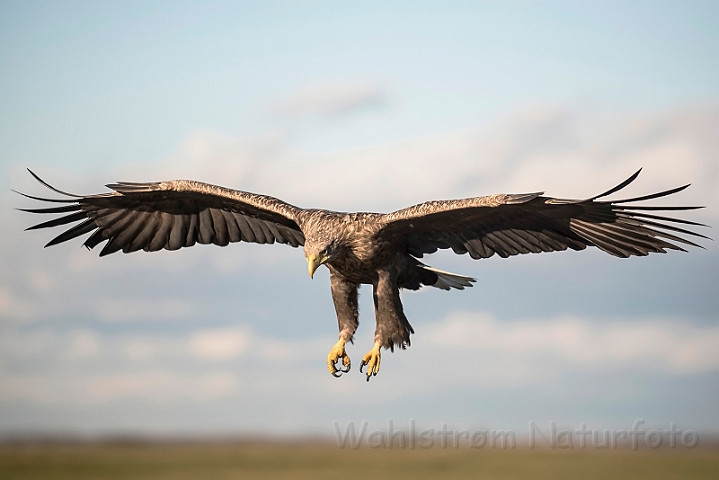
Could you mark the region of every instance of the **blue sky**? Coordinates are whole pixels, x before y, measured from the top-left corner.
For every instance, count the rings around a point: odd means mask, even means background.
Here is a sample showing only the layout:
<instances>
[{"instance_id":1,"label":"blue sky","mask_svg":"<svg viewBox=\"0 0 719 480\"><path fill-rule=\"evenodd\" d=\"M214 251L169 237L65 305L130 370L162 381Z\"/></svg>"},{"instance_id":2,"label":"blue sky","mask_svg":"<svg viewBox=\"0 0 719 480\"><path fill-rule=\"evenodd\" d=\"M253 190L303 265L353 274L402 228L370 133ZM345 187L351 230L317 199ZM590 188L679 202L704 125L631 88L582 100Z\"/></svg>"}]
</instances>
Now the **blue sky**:
<instances>
[{"instance_id":1,"label":"blue sky","mask_svg":"<svg viewBox=\"0 0 719 480\"><path fill-rule=\"evenodd\" d=\"M342 125L297 123L286 132L297 145L317 151L383 142L477 125L527 104L560 103L602 110L658 109L715 99L719 72L716 57L716 3L650 2L526 2L383 3L318 2L242 3L124 2L120 4L4 2L0 38L2 126L3 163L26 160L60 161L77 169L148 161L174 149L187 135L203 128L244 137L284 126L266 112L266 106L311 83L374 81L389 90L391 110L380 116L356 118ZM44 134L42 143L36 140L38 130Z\"/></svg>"},{"instance_id":2,"label":"blue sky","mask_svg":"<svg viewBox=\"0 0 719 480\"><path fill-rule=\"evenodd\" d=\"M628 426L639 416L663 428L670 421L701 430L719 431L719 318L719 258L711 241L689 253L621 260L591 251L476 261L443 253L427 259L432 266L478 277L477 288L463 292L425 291L403 295L406 311L417 332L408 351L384 355L382 374L367 385L356 371L336 381L324 369L325 356L334 342L336 325L325 271L309 281L302 252L285 247L246 245L100 258L74 244L42 249L52 232L22 232L33 220L12 208L30 206L8 189L44 194L23 169L28 166L62 189L93 194L111 181L191 178L273 195L303 206L388 211L429 199L539 190L561 197L590 197L645 167L629 195L694 182L675 202L710 206L687 217L716 225L719 200L719 35L715 2L405 2L121 3L1 2L0 13L0 216L5 226L0 235L0 436L26 432L137 433L329 433L332 420L447 422L523 430L529 420L592 424L596 427ZM370 291L364 289L359 339L349 352L355 363L370 346L373 323Z\"/></svg>"}]
</instances>

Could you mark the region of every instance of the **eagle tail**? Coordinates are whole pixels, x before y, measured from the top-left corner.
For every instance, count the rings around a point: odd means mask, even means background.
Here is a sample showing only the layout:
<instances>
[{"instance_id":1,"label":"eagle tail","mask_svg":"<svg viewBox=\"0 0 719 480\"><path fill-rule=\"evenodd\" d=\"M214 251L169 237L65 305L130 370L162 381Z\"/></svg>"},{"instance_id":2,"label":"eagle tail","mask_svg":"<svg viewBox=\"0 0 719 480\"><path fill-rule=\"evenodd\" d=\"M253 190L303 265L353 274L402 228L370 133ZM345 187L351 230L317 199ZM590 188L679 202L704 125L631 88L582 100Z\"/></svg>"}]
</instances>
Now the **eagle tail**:
<instances>
[{"instance_id":1,"label":"eagle tail","mask_svg":"<svg viewBox=\"0 0 719 480\"><path fill-rule=\"evenodd\" d=\"M418 265L425 270L432 272L437 276L437 281L433 284L431 286L445 290L449 290L452 288L462 290L466 287L473 287L472 283L478 281L474 278L452 273L437 269L423 264Z\"/></svg>"}]
</instances>

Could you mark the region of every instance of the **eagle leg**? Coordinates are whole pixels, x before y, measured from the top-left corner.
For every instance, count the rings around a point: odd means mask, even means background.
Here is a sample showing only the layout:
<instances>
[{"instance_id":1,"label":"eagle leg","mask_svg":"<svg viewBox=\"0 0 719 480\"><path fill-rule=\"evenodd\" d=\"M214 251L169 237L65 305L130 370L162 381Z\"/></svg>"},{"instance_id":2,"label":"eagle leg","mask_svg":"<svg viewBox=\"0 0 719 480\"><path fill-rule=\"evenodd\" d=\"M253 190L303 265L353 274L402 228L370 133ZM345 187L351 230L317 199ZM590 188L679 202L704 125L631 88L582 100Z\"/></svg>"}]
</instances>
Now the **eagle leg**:
<instances>
[{"instance_id":1,"label":"eagle leg","mask_svg":"<svg viewBox=\"0 0 719 480\"><path fill-rule=\"evenodd\" d=\"M376 376L380 369L381 353L380 351L381 345L379 342L375 342L374 347L364 356L360 365L360 373L362 373L363 366L367 366L367 371L366 373L368 383L371 377L372 376Z\"/></svg>"},{"instance_id":2,"label":"eagle leg","mask_svg":"<svg viewBox=\"0 0 719 480\"><path fill-rule=\"evenodd\" d=\"M346 373L350 371L351 363L349 356L345 353L345 345L347 341L352 342L354 334L359 323L358 294L359 284L349 281L336 271L330 266L330 282L333 301L335 308L338 321L339 331L339 340L332 348L328 356L327 361L328 369L332 375L338 378L342 373ZM336 365L341 360L341 364L344 368L337 369Z\"/></svg>"},{"instance_id":3,"label":"eagle leg","mask_svg":"<svg viewBox=\"0 0 719 480\"><path fill-rule=\"evenodd\" d=\"M350 371L351 363L349 356L345 353L345 339L340 338L336 344L332 348L327 359L327 365L330 372L334 377L339 378L342 374ZM340 360L345 368L340 368L338 369L336 365Z\"/></svg>"}]
</instances>

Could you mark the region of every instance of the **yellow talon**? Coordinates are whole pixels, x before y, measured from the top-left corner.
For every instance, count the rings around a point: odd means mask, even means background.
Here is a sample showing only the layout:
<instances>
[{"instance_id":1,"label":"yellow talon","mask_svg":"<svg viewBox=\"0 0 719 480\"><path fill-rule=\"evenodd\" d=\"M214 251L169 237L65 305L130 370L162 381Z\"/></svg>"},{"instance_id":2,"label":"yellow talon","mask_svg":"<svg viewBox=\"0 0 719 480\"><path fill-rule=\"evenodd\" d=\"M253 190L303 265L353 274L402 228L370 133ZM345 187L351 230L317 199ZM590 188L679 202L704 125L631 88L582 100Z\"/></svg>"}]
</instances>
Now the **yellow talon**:
<instances>
[{"instance_id":1,"label":"yellow talon","mask_svg":"<svg viewBox=\"0 0 719 480\"><path fill-rule=\"evenodd\" d=\"M362 372L362 368L366 365L368 368L366 373L368 382L371 376L376 376L379 371L380 367L381 355L380 350L380 346L379 342L375 342L373 349L368 352L363 358L360 367L360 372Z\"/></svg>"},{"instance_id":2,"label":"yellow talon","mask_svg":"<svg viewBox=\"0 0 719 480\"><path fill-rule=\"evenodd\" d=\"M340 339L332 348L328 356L327 361L328 368L331 374L338 378L342 375L340 374L349 372L351 367L351 362L349 357L345 351L345 340ZM341 359L344 368L337 369L336 365Z\"/></svg>"}]
</instances>

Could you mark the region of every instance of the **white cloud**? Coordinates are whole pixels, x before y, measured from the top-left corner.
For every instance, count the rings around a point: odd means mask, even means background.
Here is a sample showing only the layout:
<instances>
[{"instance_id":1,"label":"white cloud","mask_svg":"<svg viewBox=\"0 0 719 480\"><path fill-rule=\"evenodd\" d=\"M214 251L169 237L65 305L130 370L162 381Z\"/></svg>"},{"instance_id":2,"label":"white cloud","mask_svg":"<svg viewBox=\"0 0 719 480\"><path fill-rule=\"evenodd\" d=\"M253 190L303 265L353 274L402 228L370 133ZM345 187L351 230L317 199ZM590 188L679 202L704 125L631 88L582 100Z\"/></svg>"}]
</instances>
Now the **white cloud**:
<instances>
[{"instance_id":1,"label":"white cloud","mask_svg":"<svg viewBox=\"0 0 719 480\"><path fill-rule=\"evenodd\" d=\"M19 360L36 357L46 354L58 345L59 338L55 333L48 329L38 329L28 333L22 333L9 329L0 336L0 353L9 364Z\"/></svg>"},{"instance_id":2,"label":"white cloud","mask_svg":"<svg viewBox=\"0 0 719 480\"><path fill-rule=\"evenodd\" d=\"M211 400L228 394L238 388L239 382L233 374L226 372L216 372L195 376L191 376L161 371L145 371L145 372L111 375L101 379L95 378L88 379L86 387L92 401L100 402L112 400L118 398L144 398L156 401L167 401L182 398L188 398L196 400Z\"/></svg>"},{"instance_id":3,"label":"white cloud","mask_svg":"<svg viewBox=\"0 0 719 480\"><path fill-rule=\"evenodd\" d=\"M719 327L690 325L678 320L654 319L641 320L587 319L569 317L535 320L500 322L487 313L455 313L444 320L423 326L413 338L412 347L406 351L383 354L383 374L392 381L375 382L382 393L373 400L357 395L361 377L356 371L363 350L360 345L348 345L347 350L355 364L349 379L337 380L329 377L323 365L325 356L334 341L330 336L295 341L259 336L246 329L202 329L187 336L163 337L136 334L130 339L80 330L60 337L43 330L30 335L10 333L5 336L0 364L44 358L53 363L53 371L43 374L4 374L0 380L0 400L27 399L40 403L57 402L102 403L121 398L140 398L155 402L177 399L200 401L228 396L239 392L240 379L244 386L243 395L256 396L258 400L268 393L290 390L310 403L318 402L327 394L343 398L343 402L386 402L423 392L440 391L446 387L471 386L506 388L527 385L550 386L559 379L580 372L631 372L686 376L719 371ZM233 374L215 370L216 361L232 365ZM93 358L92 364L75 362L78 357Z\"/></svg>"},{"instance_id":4,"label":"white cloud","mask_svg":"<svg viewBox=\"0 0 719 480\"><path fill-rule=\"evenodd\" d=\"M160 370L148 370L143 372L111 373L100 375L77 374L71 376L61 375L49 376L0 374L0 400L9 401L20 399L27 399L42 403L64 403L95 404L130 398L150 400L154 402L165 402L175 400L207 401L225 396L237 390L240 384L239 380L233 374L226 372L210 372L198 375L190 375Z\"/></svg>"},{"instance_id":5,"label":"white cloud","mask_svg":"<svg viewBox=\"0 0 719 480\"><path fill-rule=\"evenodd\" d=\"M125 347L124 350L128 357L134 360L148 360L155 354L157 350L155 346L152 342L142 340L130 341Z\"/></svg>"},{"instance_id":6,"label":"white cloud","mask_svg":"<svg viewBox=\"0 0 719 480\"><path fill-rule=\"evenodd\" d=\"M32 287L39 291L47 291L53 288L55 285L54 279L52 277L49 273L43 270L39 269L35 269L28 273L28 279Z\"/></svg>"},{"instance_id":7,"label":"white cloud","mask_svg":"<svg viewBox=\"0 0 719 480\"><path fill-rule=\"evenodd\" d=\"M71 336L70 345L67 351L68 358L84 358L96 356L100 350L100 344L98 336L92 332L86 330L74 332Z\"/></svg>"},{"instance_id":8,"label":"white cloud","mask_svg":"<svg viewBox=\"0 0 719 480\"><path fill-rule=\"evenodd\" d=\"M379 85L371 83L325 83L309 85L294 93L282 103L270 107L269 111L280 113L287 116L318 115L334 115L345 114L371 106L380 106L385 104L387 100L385 92Z\"/></svg>"},{"instance_id":9,"label":"white cloud","mask_svg":"<svg viewBox=\"0 0 719 480\"><path fill-rule=\"evenodd\" d=\"M719 326L699 327L684 324L677 321L654 320L632 321L590 321L577 318L563 318L503 323L497 321L487 314L458 314L424 332L429 337L424 343L450 348L454 352L482 350L483 354L509 356L529 366L538 362L545 361L565 370L577 368L596 368L647 369L676 374L692 374L719 370Z\"/></svg>"},{"instance_id":10,"label":"white cloud","mask_svg":"<svg viewBox=\"0 0 719 480\"><path fill-rule=\"evenodd\" d=\"M36 315L36 309L29 303L17 297L11 290L0 285L0 319L6 319L12 322L20 322L22 323L32 321Z\"/></svg>"},{"instance_id":11,"label":"white cloud","mask_svg":"<svg viewBox=\"0 0 719 480\"><path fill-rule=\"evenodd\" d=\"M189 351L196 357L205 360L215 360L213 361L232 359L242 354L246 349L249 343L248 335L246 332L235 329L224 329L222 330L216 330L202 331L194 334L189 340Z\"/></svg>"},{"instance_id":12,"label":"white cloud","mask_svg":"<svg viewBox=\"0 0 719 480\"><path fill-rule=\"evenodd\" d=\"M108 322L126 322L152 320L163 321L189 317L194 312L190 304L183 300L177 299L155 300L144 300L129 298L122 299L120 298L103 298L94 301L94 311L99 319Z\"/></svg>"}]
</instances>

